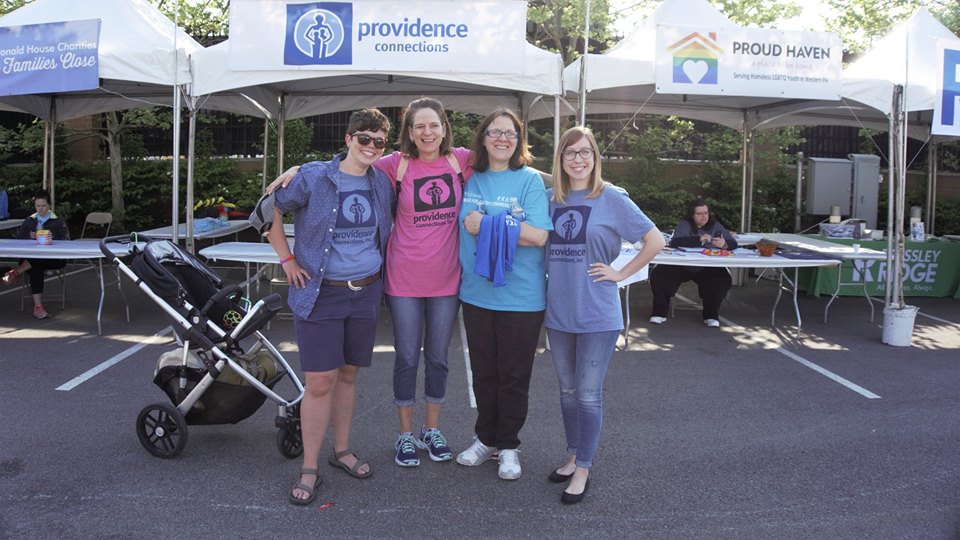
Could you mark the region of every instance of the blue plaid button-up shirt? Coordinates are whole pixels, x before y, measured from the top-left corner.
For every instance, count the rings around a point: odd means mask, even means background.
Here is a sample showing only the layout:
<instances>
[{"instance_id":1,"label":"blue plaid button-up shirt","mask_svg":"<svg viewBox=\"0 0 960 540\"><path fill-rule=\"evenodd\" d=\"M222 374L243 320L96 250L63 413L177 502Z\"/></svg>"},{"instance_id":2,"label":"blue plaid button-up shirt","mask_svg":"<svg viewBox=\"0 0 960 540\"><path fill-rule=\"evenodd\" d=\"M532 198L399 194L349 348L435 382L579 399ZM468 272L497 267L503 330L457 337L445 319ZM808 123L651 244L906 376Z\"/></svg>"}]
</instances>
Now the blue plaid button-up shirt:
<instances>
[{"instance_id":1,"label":"blue plaid button-up shirt","mask_svg":"<svg viewBox=\"0 0 960 540\"><path fill-rule=\"evenodd\" d=\"M346 154L341 154L328 162L311 162L303 165L288 186L275 191L276 207L283 213L294 212L296 236L294 254L300 266L308 272L312 278L302 290L290 286L288 301L294 313L303 318L308 317L315 305L331 249L339 203L339 193L336 181L340 163ZM390 182L385 173L370 167L365 174L371 184L372 202L377 213L378 238L381 257L385 257L387 241L392 227L392 206L395 195ZM352 279L359 279L367 276L356 276Z\"/></svg>"}]
</instances>

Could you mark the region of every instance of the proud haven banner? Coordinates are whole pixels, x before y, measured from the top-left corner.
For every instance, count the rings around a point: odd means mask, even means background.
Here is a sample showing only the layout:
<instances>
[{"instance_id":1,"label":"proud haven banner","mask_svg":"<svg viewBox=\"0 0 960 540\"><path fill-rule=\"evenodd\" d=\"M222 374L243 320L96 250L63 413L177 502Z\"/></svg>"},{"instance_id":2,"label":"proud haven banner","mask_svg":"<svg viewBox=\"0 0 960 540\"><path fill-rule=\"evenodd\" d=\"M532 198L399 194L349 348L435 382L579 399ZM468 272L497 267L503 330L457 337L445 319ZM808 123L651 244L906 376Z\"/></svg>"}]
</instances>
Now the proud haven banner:
<instances>
[{"instance_id":1,"label":"proud haven banner","mask_svg":"<svg viewBox=\"0 0 960 540\"><path fill-rule=\"evenodd\" d=\"M661 25L657 27L656 46L656 86L659 93L720 95L839 100L841 91L842 45L840 38L830 33L789 31L749 28L715 30L707 28Z\"/></svg>"},{"instance_id":2,"label":"proud haven banner","mask_svg":"<svg viewBox=\"0 0 960 540\"><path fill-rule=\"evenodd\" d=\"M97 88L99 84L98 58L100 23L99 19L4 27L0 27L0 95L21 95L62 92Z\"/></svg>"},{"instance_id":3,"label":"proud haven banner","mask_svg":"<svg viewBox=\"0 0 960 540\"><path fill-rule=\"evenodd\" d=\"M232 0L231 5L229 67L235 70L286 70L290 69L453 72L520 73L523 68L523 51L526 46L526 2L513 0L464 2L359 0L352 2L305 2L266 0Z\"/></svg>"}]
</instances>

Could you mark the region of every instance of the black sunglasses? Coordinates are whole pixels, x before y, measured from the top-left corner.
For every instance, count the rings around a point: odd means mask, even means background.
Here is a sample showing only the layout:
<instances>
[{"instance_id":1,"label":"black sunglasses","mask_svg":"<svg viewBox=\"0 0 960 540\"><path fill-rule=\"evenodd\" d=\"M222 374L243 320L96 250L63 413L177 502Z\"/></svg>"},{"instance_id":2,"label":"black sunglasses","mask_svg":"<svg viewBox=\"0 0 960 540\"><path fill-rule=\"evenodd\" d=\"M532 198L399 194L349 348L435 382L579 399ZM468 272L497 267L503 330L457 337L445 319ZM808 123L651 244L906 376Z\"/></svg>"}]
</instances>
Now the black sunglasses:
<instances>
[{"instance_id":1,"label":"black sunglasses","mask_svg":"<svg viewBox=\"0 0 960 540\"><path fill-rule=\"evenodd\" d=\"M352 138L356 138L357 141L360 145L365 146L369 145L372 142L375 148L380 149L384 149L387 142L385 138L381 137L372 137L368 135L360 133L355 133L350 135Z\"/></svg>"}]
</instances>

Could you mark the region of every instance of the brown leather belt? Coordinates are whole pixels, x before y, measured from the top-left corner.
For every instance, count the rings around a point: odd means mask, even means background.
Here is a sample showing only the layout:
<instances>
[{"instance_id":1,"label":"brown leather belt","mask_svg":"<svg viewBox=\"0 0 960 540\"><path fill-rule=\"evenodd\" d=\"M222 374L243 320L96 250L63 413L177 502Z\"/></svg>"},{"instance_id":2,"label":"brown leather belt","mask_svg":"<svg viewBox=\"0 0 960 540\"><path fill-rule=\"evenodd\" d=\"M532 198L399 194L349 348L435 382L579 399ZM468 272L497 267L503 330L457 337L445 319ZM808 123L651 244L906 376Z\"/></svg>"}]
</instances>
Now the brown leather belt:
<instances>
[{"instance_id":1,"label":"brown leather belt","mask_svg":"<svg viewBox=\"0 0 960 540\"><path fill-rule=\"evenodd\" d=\"M340 281L324 279L320 282L323 285L342 287L347 287L354 291L359 291L364 287L373 283L380 279L381 275L379 271L374 274L364 278L346 281Z\"/></svg>"}]
</instances>

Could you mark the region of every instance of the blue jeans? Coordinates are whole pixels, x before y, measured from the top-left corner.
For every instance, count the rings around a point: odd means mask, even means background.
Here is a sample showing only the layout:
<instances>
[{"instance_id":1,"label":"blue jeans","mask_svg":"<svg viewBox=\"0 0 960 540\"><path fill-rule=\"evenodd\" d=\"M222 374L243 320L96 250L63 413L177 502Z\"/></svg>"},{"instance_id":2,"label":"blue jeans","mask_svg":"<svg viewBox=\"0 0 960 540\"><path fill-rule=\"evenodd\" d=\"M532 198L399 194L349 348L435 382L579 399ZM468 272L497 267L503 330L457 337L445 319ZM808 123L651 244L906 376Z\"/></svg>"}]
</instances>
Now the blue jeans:
<instances>
[{"instance_id":1,"label":"blue jeans","mask_svg":"<svg viewBox=\"0 0 960 540\"><path fill-rule=\"evenodd\" d=\"M606 372L617 342L619 331L584 333L569 333L548 328L547 333L560 387L560 402L568 453L576 457L576 466L590 468L599 442L602 421L603 405L603 384Z\"/></svg>"},{"instance_id":2,"label":"blue jeans","mask_svg":"<svg viewBox=\"0 0 960 540\"><path fill-rule=\"evenodd\" d=\"M459 306L457 295L425 298L411 297L401 297L386 295L387 303L391 312L394 334L394 344L396 352L393 381L395 405L403 407L415 404L418 366L422 347L425 364L424 387L425 399L428 403L444 403L448 372L448 351L454 323Z\"/></svg>"}]
</instances>

